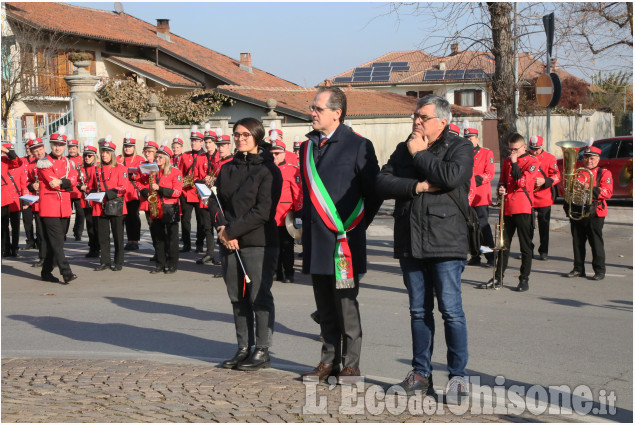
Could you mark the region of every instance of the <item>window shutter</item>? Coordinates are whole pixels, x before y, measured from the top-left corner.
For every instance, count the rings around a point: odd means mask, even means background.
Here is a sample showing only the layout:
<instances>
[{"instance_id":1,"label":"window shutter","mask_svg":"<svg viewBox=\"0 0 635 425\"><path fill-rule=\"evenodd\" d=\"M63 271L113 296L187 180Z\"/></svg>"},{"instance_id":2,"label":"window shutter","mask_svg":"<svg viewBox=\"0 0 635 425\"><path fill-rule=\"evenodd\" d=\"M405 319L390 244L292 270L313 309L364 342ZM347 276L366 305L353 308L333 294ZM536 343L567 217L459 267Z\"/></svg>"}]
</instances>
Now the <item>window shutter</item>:
<instances>
[{"instance_id":1,"label":"window shutter","mask_svg":"<svg viewBox=\"0 0 635 425\"><path fill-rule=\"evenodd\" d=\"M462 102L461 96L462 98L462 91L460 90L455 90L454 93L454 104L457 105L461 106L462 105L461 100Z\"/></svg>"},{"instance_id":2,"label":"window shutter","mask_svg":"<svg viewBox=\"0 0 635 425\"><path fill-rule=\"evenodd\" d=\"M479 107L482 106L482 91L480 90L475 90L474 93L474 105L475 107Z\"/></svg>"}]
</instances>

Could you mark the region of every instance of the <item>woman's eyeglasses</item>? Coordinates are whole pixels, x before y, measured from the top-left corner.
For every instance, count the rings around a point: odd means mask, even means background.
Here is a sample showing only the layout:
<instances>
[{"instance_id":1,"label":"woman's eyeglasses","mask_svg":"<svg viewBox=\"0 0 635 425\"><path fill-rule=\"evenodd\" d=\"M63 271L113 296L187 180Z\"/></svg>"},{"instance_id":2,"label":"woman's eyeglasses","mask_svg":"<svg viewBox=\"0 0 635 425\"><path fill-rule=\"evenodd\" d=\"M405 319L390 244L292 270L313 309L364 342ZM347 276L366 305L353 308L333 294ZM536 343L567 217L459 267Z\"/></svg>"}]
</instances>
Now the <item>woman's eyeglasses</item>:
<instances>
[{"instance_id":1,"label":"woman's eyeglasses","mask_svg":"<svg viewBox=\"0 0 635 425\"><path fill-rule=\"evenodd\" d=\"M239 132L235 132L234 131L233 136L235 139L239 139L241 136L246 139L250 137L251 135L251 133L245 132L241 133Z\"/></svg>"}]
</instances>

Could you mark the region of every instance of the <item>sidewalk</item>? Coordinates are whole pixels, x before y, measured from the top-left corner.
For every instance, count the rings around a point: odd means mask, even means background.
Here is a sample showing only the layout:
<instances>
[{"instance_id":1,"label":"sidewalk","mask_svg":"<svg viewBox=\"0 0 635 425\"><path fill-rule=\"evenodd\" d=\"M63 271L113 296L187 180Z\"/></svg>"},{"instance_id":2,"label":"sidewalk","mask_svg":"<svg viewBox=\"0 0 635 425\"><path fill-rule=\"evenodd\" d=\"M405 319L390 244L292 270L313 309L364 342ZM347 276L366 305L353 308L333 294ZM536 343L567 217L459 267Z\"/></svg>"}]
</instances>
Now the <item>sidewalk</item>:
<instances>
[{"instance_id":1,"label":"sidewalk","mask_svg":"<svg viewBox=\"0 0 635 425\"><path fill-rule=\"evenodd\" d=\"M382 404L398 406L406 402L404 398L391 404L388 400L397 396L386 396L386 400L378 400L360 414L340 412L341 386L318 385L313 397L306 401L307 391L297 374L273 369L268 369L252 373L227 370L212 366L200 366L188 364L170 364L148 361L33 359L2 359L2 422L9 422L369 422L477 422L574 421L580 418L546 415L534 416L529 413L522 416L500 415L476 415L469 412L457 416L444 404L436 405L432 415L421 412L412 415L407 408L381 408ZM311 400L324 401L321 397L326 397L327 411L317 414L303 413L303 407L311 405ZM361 400L349 400L348 406L356 406ZM396 410L406 410L398 415L390 414ZM358 397L364 401L363 394Z\"/></svg>"}]
</instances>

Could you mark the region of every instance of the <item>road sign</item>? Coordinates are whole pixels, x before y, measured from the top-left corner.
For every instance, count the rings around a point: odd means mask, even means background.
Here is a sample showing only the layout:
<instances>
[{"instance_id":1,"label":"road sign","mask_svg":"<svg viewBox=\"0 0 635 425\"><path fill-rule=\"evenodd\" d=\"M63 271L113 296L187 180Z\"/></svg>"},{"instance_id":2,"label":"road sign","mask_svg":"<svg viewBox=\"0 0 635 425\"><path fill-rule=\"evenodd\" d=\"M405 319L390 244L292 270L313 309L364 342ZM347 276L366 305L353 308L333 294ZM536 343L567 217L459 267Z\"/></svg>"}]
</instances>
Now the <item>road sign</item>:
<instances>
[{"instance_id":1,"label":"road sign","mask_svg":"<svg viewBox=\"0 0 635 425\"><path fill-rule=\"evenodd\" d=\"M539 76L536 83L536 98L539 105L543 107L548 107L553 99L554 90L554 86L551 78L549 74L544 74Z\"/></svg>"}]
</instances>

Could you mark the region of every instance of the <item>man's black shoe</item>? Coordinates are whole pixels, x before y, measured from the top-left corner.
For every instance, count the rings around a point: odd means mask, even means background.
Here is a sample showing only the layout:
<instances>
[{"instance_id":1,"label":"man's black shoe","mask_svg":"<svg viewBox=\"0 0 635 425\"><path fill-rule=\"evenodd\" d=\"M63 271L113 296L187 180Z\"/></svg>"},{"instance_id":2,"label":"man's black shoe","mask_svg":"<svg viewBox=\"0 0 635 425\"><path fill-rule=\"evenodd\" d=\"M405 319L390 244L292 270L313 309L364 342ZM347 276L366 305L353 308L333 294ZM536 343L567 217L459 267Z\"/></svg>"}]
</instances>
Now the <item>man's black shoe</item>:
<instances>
[{"instance_id":1,"label":"man's black shoe","mask_svg":"<svg viewBox=\"0 0 635 425\"><path fill-rule=\"evenodd\" d=\"M122 269L122 265L115 265L111 267L111 270L114 271L121 271Z\"/></svg>"},{"instance_id":2,"label":"man's black shoe","mask_svg":"<svg viewBox=\"0 0 635 425\"><path fill-rule=\"evenodd\" d=\"M101 264L93 269L95 270L93 271L101 271L105 270L110 269L111 265L109 264Z\"/></svg>"},{"instance_id":3,"label":"man's black shoe","mask_svg":"<svg viewBox=\"0 0 635 425\"><path fill-rule=\"evenodd\" d=\"M97 251L91 250L84 256L87 258L98 258L100 255L101 254Z\"/></svg>"},{"instance_id":4,"label":"man's black shoe","mask_svg":"<svg viewBox=\"0 0 635 425\"><path fill-rule=\"evenodd\" d=\"M149 272L152 274L163 273L164 271L164 267L160 267L158 266L154 269Z\"/></svg>"},{"instance_id":5,"label":"man's black shoe","mask_svg":"<svg viewBox=\"0 0 635 425\"><path fill-rule=\"evenodd\" d=\"M76 241L80 241L82 240L81 235L77 236L78 235L74 236L74 240Z\"/></svg>"},{"instance_id":6,"label":"man's black shoe","mask_svg":"<svg viewBox=\"0 0 635 425\"><path fill-rule=\"evenodd\" d=\"M253 371L261 369L270 367L270 359L267 347L256 347L249 357L245 360L239 363L236 369L243 371Z\"/></svg>"},{"instance_id":7,"label":"man's black shoe","mask_svg":"<svg viewBox=\"0 0 635 425\"><path fill-rule=\"evenodd\" d=\"M566 274L563 276L569 278L582 277L586 277L586 275L584 271L581 271L573 270L567 274Z\"/></svg>"},{"instance_id":8,"label":"man's black shoe","mask_svg":"<svg viewBox=\"0 0 635 425\"><path fill-rule=\"evenodd\" d=\"M43 259L39 259L39 260L32 264L32 267L42 267L43 263Z\"/></svg>"},{"instance_id":9,"label":"man's black shoe","mask_svg":"<svg viewBox=\"0 0 635 425\"><path fill-rule=\"evenodd\" d=\"M500 288L501 286L500 280L492 278L488 282L479 284L476 289L491 289Z\"/></svg>"},{"instance_id":10,"label":"man's black shoe","mask_svg":"<svg viewBox=\"0 0 635 425\"><path fill-rule=\"evenodd\" d=\"M213 260L213 257L210 255L208 254L203 257L197 260L196 263L199 264L212 264Z\"/></svg>"},{"instance_id":11,"label":"man's black shoe","mask_svg":"<svg viewBox=\"0 0 635 425\"><path fill-rule=\"evenodd\" d=\"M320 324L320 319L318 311L314 311L314 312L310 314L311 319L312 319L318 324Z\"/></svg>"},{"instance_id":12,"label":"man's black shoe","mask_svg":"<svg viewBox=\"0 0 635 425\"><path fill-rule=\"evenodd\" d=\"M516 289L514 289L518 292L524 292L529 290L528 281L528 279L521 279Z\"/></svg>"},{"instance_id":13,"label":"man's black shoe","mask_svg":"<svg viewBox=\"0 0 635 425\"><path fill-rule=\"evenodd\" d=\"M605 278L605 274L603 273L597 273L591 278L596 281L603 280Z\"/></svg>"},{"instance_id":14,"label":"man's black shoe","mask_svg":"<svg viewBox=\"0 0 635 425\"><path fill-rule=\"evenodd\" d=\"M128 244L127 242L123 249L126 250L132 250L132 243L128 242Z\"/></svg>"},{"instance_id":15,"label":"man's black shoe","mask_svg":"<svg viewBox=\"0 0 635 425\"><path fill-rule=\"evenodd\" d=\"M293 278L286 278L281 282L286 283L293 283Z\"/></svg>"},{"instance_id":16,"label":"man's black shoe","mask_svg":"<svg viewBox=\"0 0 635 425\"><path fill-rule=\"evenodd\" d=\"M538 257L538 259L542 261L546 261L548 260L548 256L547 253L540 253Z\"/></svg>"},{"instance_id":17,"label":"man's black shoe","mask_svg":"<svg viewBox=\"0 0 635 425\"><path fill-rule=\"evenodd\" d=\"M251 351L249 347L239 347L233 358L222 362L221 367L227 369L233 369L237 367L239 363L247 359L251 355Z\"/></svg>"},{"instance_id":18,"label":"man's black shoe","mask_svg":"<svg viewBox=\"0 0 635 425\"><path fill-rule=\"evenodd\" d=\"M170 267L165 270L165 274L174 274L177 270L177 268L175 267Z\"/></svg>"},{"instance_id":19,"label":"man's black shoe","mask_svg":"<svg viewBox=\"0 0 635 425\"><path fill-rule=\"evenodd\" d=\"M63 276L63 284L68 284L72 281L78 278L77 275L71 273L71 274Z\"/></svg>"},{"instance_id":20,"label":"man's black shoe","mask_svg":"<svg viewBox=\"0 0 635 425\"><path fill-rule=\"evenodd\" d=\"M214 265L218 266L222 265L222 262L219 260L214 260L216 259L212 260L212 265Z\"/></svg>"},{"instance_id":21,"label":"man's black shoe","mask_svg":"<svg viewBox=\"0 0 635 425\"><path fill-rule=\"evenodd\" d=\"M28 241L23 249L26 250L35 249L36 247L36 246L35 242L31 241L29 243Z\"/></svg>"},{"instance_id":22,"label":"man's black shoe","mask_svg":"<svg viewBox=\"0 0 635 425\"><path fill-rule=\"evenodd\" d=\"M202 246L196 246L196 248L195 252L198 253L203 253L204 251L204 247Z\"/></svg>"},{"instance_id":23,"label":"man's black shoe","mask_svg":"<svg viewBox=\"0 0 635 425\"><path fill-rule=\"evenodd\" d=\"M413 370L406 376L405 380L398 384L406 393L406 395L413 395L416 391L420 391L422 395L434 395L435 393L432 382L432 376L426 378L421 375ZM391 394L391 391L389 390L388 394Z\"/></svg>"},{"instance_id":24,"label":"man's black shoe","mask_svg":"<svg viewBox=\"0 0 635 425\"><path fill-rule=\"evenodd\" d=\"M58 283L61 281L51 273L42 273L41 276L42 281L52 282L54 283Z\"/></svg>"},{"instance_id":25,"label":"man's black shoe","mask_svg":"<svg viewBox=\"0 0 635 425\"><path fill-rule=\"evenodd\" d=\"M467 266L480 266L481 264L481 258L477 256L472 256L468 262L467 261Z\"/></svg>"},{"instance_id":26,"label":"man's black shoe","mask_svg":"<svg viewBox=\"0 0 635 425\"><path fill-rule=\"evenodd\" d=\"M221 273L215 273L213 276L213 278L223 278L223 274Z\"/></svg>"},{"instance_id":27,"label":"man's black shoe","mask_svg":"<svg viewBox=\"0 0 635 425\"><path fill-rule=\"evenodd\" d=\"M191 247L187 246L182 247L179 251L180 253L184 253L189 252L191 251Z\"/></svg>"}]
</instances>

